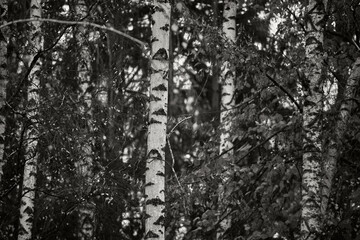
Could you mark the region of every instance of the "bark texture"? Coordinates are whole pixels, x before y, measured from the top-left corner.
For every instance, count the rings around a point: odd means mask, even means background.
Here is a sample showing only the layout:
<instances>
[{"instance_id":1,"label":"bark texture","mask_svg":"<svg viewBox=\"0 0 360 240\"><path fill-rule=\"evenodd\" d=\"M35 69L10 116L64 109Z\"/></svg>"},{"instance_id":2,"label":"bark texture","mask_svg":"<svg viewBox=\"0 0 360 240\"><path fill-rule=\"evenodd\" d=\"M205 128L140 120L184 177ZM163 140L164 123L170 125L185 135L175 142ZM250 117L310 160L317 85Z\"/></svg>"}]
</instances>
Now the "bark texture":
<instances>
[{"instance_id":1,"label":"bark texture","mask_svg":"<svg viewBox=\"0 0 360 240\"><path fill-rule=\"evenodd\" d=\"M221 69L221 81L222 85L221 89L220 116L220 127L221 131L220 138L220 155L232 148L233 144L231 138L230 133L232 130L232 117L231 117L235 104L235 100L234 96L235 92L235 66L227 58L223 63ZM229 0L225 0L224 4L223 19L223 31L225 35L226 44L224 45L230 49L235 44L236 38L236 7L237 9L236 1ZM226 231L230 227L231 221L230 217L226 217L220 224L221 228L217 235L217 239L222 239L222 232ZM219 187L219 202L223 202L223 194L227 178L225 178L223 183ZM227 161L233 157L233 151L230 151L223 155L222 160ZM225 211L222 209L220 209L220 214Z\"/></svg>"},{"instance_id":2,"label":"bark texture","mask_svg":"<svg viewBox=\"0 0 360 240\"><path fill-rule=\"evenodd\" d=\"M4 27L0 32L0 181L1 183L3 172L3 167L5 163L4 154L5 142L5 138L4 134L5 132L5 114L6 92L6 88L8 80L7 61L7 33ZM6 21L8 6L7 0L0 0L0 25L6 23Z\"/></svg>"},{"instance_id":3,"label":"bark texture","mask_svg":"<svg viewBox=\"0 0 360 240\"><path fill-rule=\"evenodd\" d=\"M230 120L230 116L235 105L234 92L235 94L235 68L230 62L226 60L223 64L221 70L221 81L222 85L221 92L221 104L220 123L222 131L220 137L220 154L229 149L233 147L232 141L229 139L232 126L232 122ZM225 2L223 16L224 17L223 28L227 42L227 46L231 47L235 43L236 37L236 24L235 20L236 16L236 1L226 0Z\"/></svg>"},{"instance_id":4,"label":"bark texture","mask_svg":"<svg viewBox=\"0 0 360 240\"><path fill-rule=\"evenodd\" d=\"M77 235L80 240L90 240L94 239L95 223L95 204L89 200L85 200L91 186L93 177L93 173L92 168L93 162L92 139L91 135L92 101L92 96L89 88L91 84L90 79L90 68L91 66L90 51L85 40L87 39L86 29L82 26L77 29L78 30L76 37L77 42L80 47L80 57L78 63L78 78L80 82L80 97L84 104L80 109L81 113L84 117L85 122L83 132L84 137L82 146L83 158L76 163L79 177L82 181L80 183L83 190L81 194L84 199L80 205L78 210L79 226ZM82 19L87 16L87 9L85 1L81 0L77 2L75 9L78 18Z\"/></svg>"},{"instance_id":5,"label":"bark texture","mask_svg":"<svg viewBox=\"0 0 360 240\"><path fill-rule=\"evenodd\" d=\"M323 67L323 45L324 5L322 1L314 0L310 0L307 9L307 19L306 26L307 32L305 40L306 68L305 72L307 80L307 86L304 86L303 125L303 136L302 193L301 226L301 238L311 240L319 237L321 229L320 215L321 193L320 188L322 175L321 159L322 161L322 141L321 139L323 99L323 84L324 80Z\"/></svg>"},{"instance_id":6,"label":"bark texture","mask_svg":"<svg viewBox=\"0 0 360 240\"><path fill-rule=\"evenodd\" d=\"M145 239L165 239L164 215L165 205L165 155L166 135L168 104L168 86L169 56L169 49L170 17L171 9L169 1L154 1L154 12L152 15L152 30L151 53L150 99L149 122L147 144L147 154L145 178L146 215L145 226Z\"/></svg>"},{"instance_id":7,"label":"bark texture","mask_svg":"<svg viewBox=\"0 0 360 240\"><path fill-rule=\"evenodd\" d=\"M342 145L343 138L348 126L348 121L351 115L351 112L354 106L354 100L359 85L360 73L360 58L357 58L353 66L352 72L347 81L344 93L344 99L340 106L340 110L337 122L334 130L334 136L329 138L329 143L327 147L327 151L325 155L324 162L324 173L322 189L322 197L321 210L323 215L325 214L327 209L331 191L332 187L333 180L337 170L337 162L339 157L341 153Z\"/></svg>"},{"instance_id":8,"label":"bark texture","mask_svg":"<svg viewBox=\"0 0 360 240\"><path fill-rule=\"evenodd\" d=\"M23 178L21 204L20 202L20 218L18 240L30 240L32 237L32 232L34 212L35 189L37 170L38 153L37 149L39 133L38 132L38 125L37 120L38 116L40 79L39 78L42 63L39 58L29 74L29 82L27 96L27 116L28 120L27 133L26 152ZM35 21L30 23L31 28L30 32L29 53L29 66L36 54L42 50L43 44L41 34L41 23ZM30 7L30 18L41 18L41 0L31 0Z\"/></svg>"}]
</instances>

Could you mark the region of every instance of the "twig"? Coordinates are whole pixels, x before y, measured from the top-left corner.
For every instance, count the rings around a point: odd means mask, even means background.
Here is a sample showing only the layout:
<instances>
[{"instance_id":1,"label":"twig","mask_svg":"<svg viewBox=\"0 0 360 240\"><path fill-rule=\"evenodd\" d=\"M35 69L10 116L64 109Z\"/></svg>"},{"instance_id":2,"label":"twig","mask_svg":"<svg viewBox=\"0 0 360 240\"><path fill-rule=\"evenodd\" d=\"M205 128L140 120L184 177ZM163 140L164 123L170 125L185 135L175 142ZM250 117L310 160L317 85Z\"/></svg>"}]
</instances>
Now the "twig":
<instances>
[{"instance_id":1,"label":"twig","mask_svg":"<svg viewBox=\"0 0 360 240\"><path fill-rule=\"evenodd\" d=\"M284 92L296 106L298 109L300 113L302 113L302 109L299 104L289 92L288 90L287 90L282 86L273 78L270 75L266 73L267 74L265 74L268 79Z\"/></svg>"},{"instance_id":2,"label":"twig","mask_svg":"<svg viewBox=\"0 0 360 240\"><path fill-rule=\"evenodd\" d=\"M190 115L192 116L185 117L185 118L181 120L177 123L175 125L170 131L167 135L167 137L171 137L169 136L174 132L175 128L183 122L187 120L192 118L194 116Z\"/></svg>"},{"instance_id":3,"label":"twig","mask_svg":"<svg viewBox=\"0 0 360 240\"><path fill-rule=\"evenodd\" d=\"M170 154L172 159L172 163L171 168L174 174L174 176L181 190L184 194L184 197L186 193L179 180L175 170L174 167L175 160L174 157L172 149L169 138L167 136L167 143L169 147ZM187 213L186 203L184 198L184 209Z\"/></svg>"},{"instance_id":4,"label":"twig","mask_svg":"<svg viewBox=\"0 0 360 240\"><path fill-rule=\"evenodd\" d=\"M236 163L238 163L246 157L255 150L259 147L265 144L274 137L278 135L280 133L284 131L288 126L288 125L285 126L281 128L281 129L277 131L267 138L260 143L249 150L246 154L236 161Z\"/></svg>"},{"instance_id":5,"label":"twig","mask_svg":"<svg viewBox=\"0 0 360 240\"><path fill-rule=\"evenodd\" d=\"M105 26L94 23L83 21L78 21L60 20L56 19L40 18L30 18L28 19L21 19L8 22L2 25L0 25L0 29L8 26L13 24L25 22L39 21L40 22L49 22L63 24L76 25L91 26L100 29L109 31L117 34L129 39L133 41L139 45L144 49L146 49L148 45L144 42L125 33L115 29L112 27Z\"/></svg>"}]
</instances>

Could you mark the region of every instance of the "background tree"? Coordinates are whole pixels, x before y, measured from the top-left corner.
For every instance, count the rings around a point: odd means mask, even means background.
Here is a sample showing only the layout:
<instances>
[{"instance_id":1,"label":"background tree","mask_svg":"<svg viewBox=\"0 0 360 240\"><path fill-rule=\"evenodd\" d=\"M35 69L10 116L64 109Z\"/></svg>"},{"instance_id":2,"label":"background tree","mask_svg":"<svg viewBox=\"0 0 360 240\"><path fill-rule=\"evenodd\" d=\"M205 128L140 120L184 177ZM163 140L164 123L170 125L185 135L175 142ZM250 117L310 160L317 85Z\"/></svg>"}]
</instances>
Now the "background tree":
<instances>
[{"instance_id":1,"label":"background tree","mask_svg":"<svg viewBox=\"0 0 360 240\"><path fill-rule=\"evenodd\" d=\"M39 116L39 109L38 111L40 97L39 96L40 83L39 74L41 70L41 60L34 58L42 49L41 27L40 22L33 22L29 24L31 28L29 42L29 60L26 64L31 68L28 79L27 106L29 110L27 114L26 135L27 140L26 147L26 153L24 165L24 171L22 183L22 192L20 206L20 219L18 239L31 239L32 237L34 214L35 191L36 177L37 179L38 150L39 124L37 123ZM37 0L30 1L30 18L41 18L42 15L41 10L41 1Z\"/></svg>"},{"instance_id":2,"label":"background tree","mask_svg":"<svg viewBox=\"0 0 360 240\"><path fill-rule=\"evenodd\" d=\"M306 40L310 36L304 23L311 20L305 12L306 2L273 0L239 1L236 16L236 41L230 45L221 30L225 2L202 1L177 1L171 4L172 11L170 23L172 46L167 59L173 62L173 69L169 69L169 102L167 122L168 140L165 150L166 212L163 213L166 239L209 239L221 231L221 239L270 239L276 234L291 239L300 239L301 228L302 198L303 131L304 91L307 87L311 64L306 55ZM79 209L87 202L93 202L95 221L94 236L98 239L142 239L145 234L145 179L147 152L146 137L149 119L150 88L149 84L151 55L141 47L151 42L151 15L154 9L152 3L147 1L99 1L85 0L83 17L76 13L78 2L68 1L47 1L42 3L43 16L54 20L42 22L41 29L45 47L40 56L41 63L37 125L39 130L36 193L32 237L42 239L74 239L78 232ZM329 239L356 239L358 234L359 216L358 145L359 113L356 100L358 87L354 86L353 101L348 100L347 85L356 74L354 62L359 56L358 23L359 13L358 2L330 1L328 5L323 23L322 65L323 69L322 107L319 115L322 125L320 129L322 161L329 160L324 151L332 148L332 140L344 105L352 103L342 138L339 142L340 149L331 187L326 191L323 184L330 184L324 164L321 169L321 192L329 198L322 198L322 209L328 205L319 222L322 237ZM6 119L4 164L0 194L2 207L0 213L0 238L16 239L17 235L23 168L26 155L27 114L33 110L26 102L28 73L27 58L29 22L18 22L0 28L7 31L7 60L8 82L4 115ZM235 103L227 118L233 125L228 138L233 144L231 162L225 162L219 152L221 135L219 105L213 83L219 81L216 71L226 59L232 67L235 79ZM8 7L7 22L29 18L29 1L10 1ZM84 59L89 70L87 77L89 84L86 93L91 99L91 113L84 111L87 105L79 73L80 56L85 47L90 57ZM91 159L91 184L87 184L77 168L82 159ZM231 224L223 229L220 221L231 218ZM91 146L91 151L85 154L84 146ZM137 39L133 43L124 33ZM91 129L86 126L91 119ZM85 32L79 31L81 25Z\"/></svg>"}]
</instances>

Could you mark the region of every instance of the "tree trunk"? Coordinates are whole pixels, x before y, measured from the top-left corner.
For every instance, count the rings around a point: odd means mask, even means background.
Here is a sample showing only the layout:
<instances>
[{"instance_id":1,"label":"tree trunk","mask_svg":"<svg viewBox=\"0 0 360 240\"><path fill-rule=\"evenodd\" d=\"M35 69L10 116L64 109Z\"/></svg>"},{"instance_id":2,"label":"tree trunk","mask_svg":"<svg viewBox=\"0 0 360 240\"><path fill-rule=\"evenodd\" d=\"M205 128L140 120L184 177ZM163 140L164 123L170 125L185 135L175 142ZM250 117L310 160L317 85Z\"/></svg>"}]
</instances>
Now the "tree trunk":
<instances>
[{"instance_id":1,"label":"tree trunk","mask_svg":"<svg viewBox=\"0 0 360 240\"><path fill-rule=\"evenodd\" d=\"M220 102L219 97L220 93L219 88L219 62L217 58L217 51L213 51L215 52L212 55L212 68L211 89L211 110L216 114L213 114L217 117L214 119L218 119L218 114L220 107ZM213 3L212 7L213 11L213 26L214 28L218 28L218 0L214 0ZM220 121L216 120L216 126L218 126L219 122Z\"/></svg>"},{"instance_id":2,"label":"tree trunk","mask_svg":"<svg viewBox=\"0 0 360 240\"><path fill-rule=\"evenodd\" d=\"M235 101L234 97L235 91L235 67L229 60L225 60L221 68L221 81L222 85L221 89L220 120L220 127L221 131L220 138L220 155L232 148L233 144L230 137L230 133L232 129L232 116L233 108L235 105ZM223 31L226 37L226 47L232 47L236 40L236 7L237 9L236 2L237 1L227 0L224 2L223 21ZM221 222L221 231L226 231L230 226L230 218L228 217ZM222 158L225 162L233 158L233 151L230 151L222 156ZM223 182L219 189L219 202L223 202L221 198L225 187ZM221 239L221 234L220 231L217 235L217 239Z\"/></svg>"},{"instance_id":3,"label":"tree trunk","mask_svg":"<svg viewBox=\"0 0 360 240\"><path fill-rule=\"evenodd\" d=\"M145 226L145 239L158 239L165 240L165 234L164 220L165 208L165 155L166 137L168 93L169 49L170 15L171 8L169 1L158 1L154 0L154 12L152 15L152 30L151 53L150 99L149 122L147 144L147 156L145 178L146 215Z\"/></svg>"},{"instance_id":4,"label":"tree trunk","mask_svg":"<svg viewBox=\"0 0 360 240\"><path fill-rule=\"evenodd\" d=\"M18 238L20 240L28 240L32 238L32 232L34 212L35 188L37 169L38 153L37 149L39 133L38 132L38 122L37 124L39 101L39 90L40 84L39 73L41 69L42 62L39 58L29 74L29 82L27 96L27 116L28 120L27 133L26 152L23 177L22 194L20 205L20 218ZM42 50L43 44L41 34L41 23L35 21L30 23L31 28L30 32L29 53L29 66L37 53ZM31 0L30 7L30 18L41 18L41 0Z\"/></svg>"},{"instance_id":5,"label":"tree trunk","mask_svg":"<svg viewBox=\"0 0 360 240\"><path fill-rule=\"evenodd\" d=\"M5 163L4 155L5 141L5 112L6 92L6 88L8 80L7 61L7 37L6 28L2 28L0 34L0 184L2 180L3 171L3 167ZM6 18L7 14L8 6L7 0L1 0L0 3L1 14L0 19L0 25L6 23Z\"/></svg>"},{"instance_id":6,"label":"tree trunk","mask_svg":"<svg viewBox=\"0 0 360 240\"><path fill-rule=\"evenodd\" d=\"M323 93L322 87L324 82L323 65L323 36L324 6L322 2L317 0L310 0L306 10L308 15L306 24L307 34L305 39L306 69L305 73L308 81L308 86L304 86L303 125L304 136L303 145L302 201L301 218L301 238L310 240L318 238L321 230L320 213L321 195L320 188L322 169L321 165L322 155L322 146L321 133L322 125Z\"/></svg>"},{"instance_id":7,"label":"tree trunk","mask_svg":"<svg viewBox=\"0 0 360 240\"><path fill-rule=\"evenodd\" d=\"M344 135L346 131L349 118L354 105L353 99L355 98L357 89L359 85L360 73L360 58L357 58L354 64L352 72L347 81L344 93L344 98L340 107L340 111L338 119L336 123L335 129L335 136L330 138L325 156L324 157L324 173L322 189L322 196L321 211L323 215L327 213L326 212L331 191L333 179L337 170L337 161L340 155L342 147L342 143Z\"/></svg>"},{"instance_id":8,"label":"tree trunk","mask_svg":"<svg viewBox=\"0 0 360 240\"><path fill-rule=\"evenodd\" d=\"M76 36L77 43L80 47L80 58L78 62L78 76L80 83L81 95L81 99L85 103L80 107L80 111L84 118L85 122L83 132L83 142L82 151L84 155L81 160L77 162L77 169L81 180L82 188L81 196L83 202L79 205L78 225L78 238L82 240L90 240L94 239L95 221L95 206L93 202L88 200L88 196L91 186L93 175L92 169L93 161L92 139L91 135L92 101L92 95L89 90L91 85L90 80L90 70L91 66L90 51L85 40L87 38L86 29L83 27L79 27ZM80 0L75 7L75 10L78 18L83 19L87 14L87 8L84 0Z\"/></svg>"},{"instance_id":9,"label":"tree trunk","mask_svg":"<svg viewBox=\"0 0 360 240\"><path fill-rule=\"evenodd\" d=\"M220 137L220 154L229 149L232 148L232 142L229 138L232 125L231 118L232 109L235 105L234 92L235 94L235 71L234 67L230 61L225 60L222 66L221 71L221 81L222 85L221 92L221 105L220 122L222 131ZM236 1L226 0L225 2L223 15L224 19L223 28L227 41L226 46L231 47L235 43L236 37L236 24L235 20L236 14Z\"/></svg>"}]
</instances>

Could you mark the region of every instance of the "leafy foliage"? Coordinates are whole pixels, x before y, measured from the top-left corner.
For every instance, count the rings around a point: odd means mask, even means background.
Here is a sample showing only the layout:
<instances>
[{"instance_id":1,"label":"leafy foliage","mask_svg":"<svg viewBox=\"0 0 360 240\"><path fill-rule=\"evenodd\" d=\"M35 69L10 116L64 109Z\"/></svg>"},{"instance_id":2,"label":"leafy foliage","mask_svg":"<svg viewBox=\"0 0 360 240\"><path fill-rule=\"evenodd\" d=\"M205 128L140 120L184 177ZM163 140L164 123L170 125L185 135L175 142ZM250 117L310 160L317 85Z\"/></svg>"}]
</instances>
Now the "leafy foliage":
<instances>
[{"instance_id":1,"label":"leafy foliage","mask_svg":"<svg viewBox=\"0 0 360 240\"><path fill-rule=\"evenodd\" d=\"M287 239L298 239L300 235L302 134L301 114L303 91L306 87L304 38L305 6L301 1L238 1L236 45L226 42L221 29L223 3L205 0L199 1L174 1L172 20L172 69L170 86L167 154L166 159L166 224L167 239L214 239L219 232L222 239L268 239L277 234ZM77 67L80 62L80 47L75 39L78 27L43 22L42 27L45 49L40 55L44 67L39 74L41 80L39 113L39 144L37 148L39 155L34 223L34 239L76 239L79 207L85 203L95 203L96 239L142 239L144 232L144 182L148 101L148 60L146 54L133 42L115 34L87 27L83 39L91 54L90 86L87 90L92 96L91 114L80 109L88 107L81 93ZM9 27L11 34L8 42L9 82L7 86L7 103L2 111L6 113L4 172L1 184L0 239L17 239L22 174L25 157L26 131L31 123L25 116L34 104L25 102L28 72L30 65L27 60L28 24L20 23ZM359 55L358 1L330 1L325 34L324 64L327 74L328 86L323 117L325 122L321 136L326 150L327 139L332 137L352 64ZM341 155L328 209L323 221L324 239L355 239L359 238L360 191L358 154L360 120L357 93L347 132L342 142ZM152 8L148 1L97 1L87 0L88 16L84 19L78 19L73 1L46 1L43 5L44 16L59 19L92 22L113 27L145 42L150 42L150 15ZM234 124L231 132L234 154L226 159L219 154L219 89L217 85L221 62L227 60L236 66L236 106L230 117ZM78 163L85 158L82 146L90 144L92 150L91 181L78 174ZM28 1L10 1L8 20L27 18ZM230 226L223 229L223 219L230 219Z\"/></svg>"}]
</instances>

